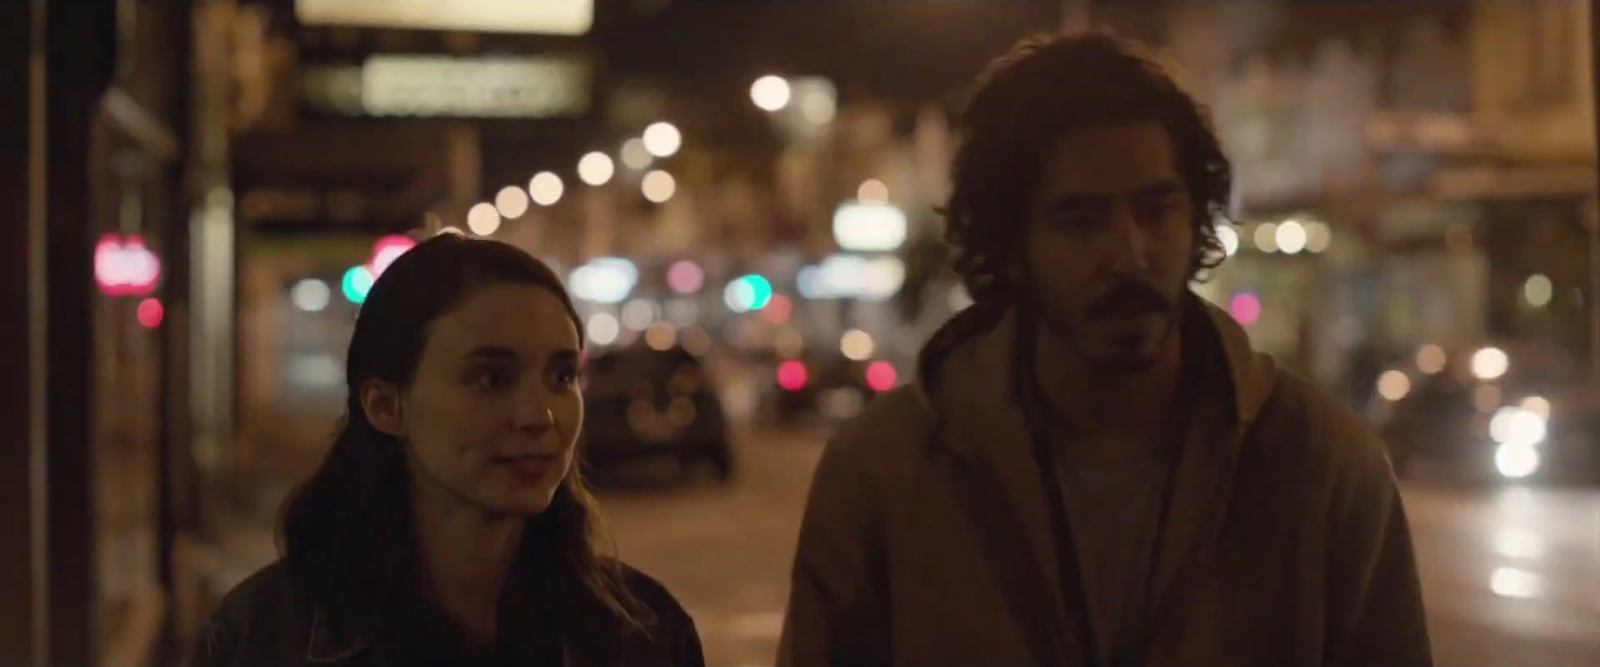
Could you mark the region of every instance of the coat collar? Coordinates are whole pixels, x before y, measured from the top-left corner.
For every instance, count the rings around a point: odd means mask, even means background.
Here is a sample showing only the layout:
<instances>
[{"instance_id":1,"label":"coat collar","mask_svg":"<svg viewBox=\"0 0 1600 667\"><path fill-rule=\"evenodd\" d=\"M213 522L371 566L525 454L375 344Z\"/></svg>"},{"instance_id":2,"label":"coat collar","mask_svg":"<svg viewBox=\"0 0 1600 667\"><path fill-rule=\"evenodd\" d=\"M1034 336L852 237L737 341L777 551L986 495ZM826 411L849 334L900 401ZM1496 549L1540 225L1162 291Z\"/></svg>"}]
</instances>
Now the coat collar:
<instances>
[{"instance_id":1,"label":"coat collar","mask_svg":"<svg viewBox=\"0 0 1600 667\"><path fill-rule=\"evenodd\" d=\"M511 643L534 641L536 627L558 633L564 665L609 664L609 654L592 650L574 651L572 644L606 643L602 630L610 627L611 614L561 574L564 569L545 565L549 556L541 546L542 540L526 539L508 580L501 609L502 621L510 632ZM380 648L381 638L374 635L364 614L341 607L317 604L312 610L305 650L306 662L312 665L339 665ZM426 607L423 625L431 624L429 617L443 618L443 611Z\"/></svg>"},{"instance_id":2,"label":"coat collar","mask_svg":"<svg viewBox=\"0 0 1600 667\"><path fill-rule=\"evenodd\" d=\"M1190 294L1185 297L1183 329L1186 351L1199 350L1203 355L1201 368L1187 363L1185 371L1224 381L1205 381L1177 470L1166 548L1158 555L1158 588L1170 584L1179 571L1211 543L1224 516L1240 442L1274 388L1278 372L1271 358L1252 350L1247 335L1228 314ZM946 350L943 359L931 358L926 348L918 370L937 370L920 375L916 386L924 407L934 415L939 434L932 446L945 448L958 458L981 463L995 475L1013 507L1025 540L1043 564L1059 563L1049 506L1032 447L1032 440L1012 381L1019 317L1014 311L1005 313L992 327ZM1051 591L1062 591L1059 568L1043 567Z\"/></svg>"}]
</instances>

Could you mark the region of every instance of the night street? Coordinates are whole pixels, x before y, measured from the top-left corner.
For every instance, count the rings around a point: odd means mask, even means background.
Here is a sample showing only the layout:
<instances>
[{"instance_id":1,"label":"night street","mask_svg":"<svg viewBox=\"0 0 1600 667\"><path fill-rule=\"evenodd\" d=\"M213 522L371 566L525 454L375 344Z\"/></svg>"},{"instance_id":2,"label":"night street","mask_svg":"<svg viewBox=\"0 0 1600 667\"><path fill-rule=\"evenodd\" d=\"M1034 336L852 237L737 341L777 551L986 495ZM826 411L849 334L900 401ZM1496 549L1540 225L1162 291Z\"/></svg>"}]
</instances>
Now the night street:
<instances>
[{"instance_id":1,"label":"night street","mask_svg":"<svg viewBox=\"0 0 1600 667\"><path fill-rule=\"evenodd\" d=\"M1419 549L1437 661L1439 665L1600 665L1600 493L1593 489L1456 489L1432 483L1407 485L1407 502ZM771 665L781 622L789 565L809 476L822 447L819 436L761 435L742 443L742 475L728 489L719 488L707 477L686 488L671 487L672 471L643 469L629 473L627 486L605 492L601 498L623 557L665 582L694 616L705 644L708 665Z\"/></svg>"}]
</instances>

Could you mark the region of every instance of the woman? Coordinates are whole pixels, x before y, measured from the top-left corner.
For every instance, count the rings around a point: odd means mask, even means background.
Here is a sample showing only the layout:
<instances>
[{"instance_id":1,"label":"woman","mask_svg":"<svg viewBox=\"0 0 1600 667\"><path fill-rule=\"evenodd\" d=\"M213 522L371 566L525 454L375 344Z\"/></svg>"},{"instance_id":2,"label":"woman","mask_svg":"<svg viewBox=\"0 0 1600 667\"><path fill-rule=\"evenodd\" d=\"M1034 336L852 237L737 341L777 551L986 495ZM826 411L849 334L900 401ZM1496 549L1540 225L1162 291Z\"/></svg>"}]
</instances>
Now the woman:
<instances>
[{"instance_id":1,"label":"woman","mask_svg":"<svg viewBox=\"0 0 1600 667\"><path fill-rule=\"evenodd\" d=\"M509 245L446 234L423 242L391 264L374 285L357 319L347 358L348 415L319 471L285 503L281 528L283 557L233 590L215 610L196 657L196 665L345 665L456 664L702 667L703 657L693 622L661 584L595 551L596 507L574 463L584 404L577 385L582 341L580 320L558 277L541 262Z\"/></svg>"}]
</instances>

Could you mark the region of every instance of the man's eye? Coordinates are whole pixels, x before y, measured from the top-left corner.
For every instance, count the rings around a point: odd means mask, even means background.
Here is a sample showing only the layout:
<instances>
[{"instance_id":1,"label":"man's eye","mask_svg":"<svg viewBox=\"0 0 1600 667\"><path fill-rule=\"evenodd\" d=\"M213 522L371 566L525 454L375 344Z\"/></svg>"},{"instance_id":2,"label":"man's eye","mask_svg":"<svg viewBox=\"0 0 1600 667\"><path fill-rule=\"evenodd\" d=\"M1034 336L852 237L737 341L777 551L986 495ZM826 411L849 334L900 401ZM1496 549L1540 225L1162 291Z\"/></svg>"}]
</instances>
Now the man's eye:
<instances>
[{"instance_id":1,"label":"man's eye","mask_svg":"<svg viewBox=\"0 0 1600 667\"><path fill-rule=\"evenodd\" d=\"M1177 207L1174 202L1157 202L1145 206L1140 209L1139 214L1140 219L1146 222L1158 222L1166 216L1174 212Z\"/></svg>"},{"instance_id":2,"label":"man's eye","mask_svg":"<svg viewBox=\"0 0 1600 667\"><path fill-rule=\"evenodd\" d=\"M1076 213L1078 214L1068 214L1058 215L1055 220L1056 226L1066 229L1085 229L1095 227L1100 221L1101 217L1090 214Z\"/></svg>"}]
</instances>

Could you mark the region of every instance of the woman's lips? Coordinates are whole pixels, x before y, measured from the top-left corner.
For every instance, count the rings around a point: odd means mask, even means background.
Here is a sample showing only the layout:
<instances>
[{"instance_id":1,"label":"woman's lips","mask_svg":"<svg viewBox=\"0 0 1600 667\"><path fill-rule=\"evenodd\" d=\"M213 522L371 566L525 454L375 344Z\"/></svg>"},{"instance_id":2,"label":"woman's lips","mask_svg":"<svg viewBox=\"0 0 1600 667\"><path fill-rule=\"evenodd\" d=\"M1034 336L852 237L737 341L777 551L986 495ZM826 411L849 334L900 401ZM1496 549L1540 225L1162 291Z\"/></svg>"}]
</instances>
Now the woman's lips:
<instances>
[{"instance_id":1,"label":"woman's lips","mask_svg":"<svg viewBox=\"0 0 1600 667\"><path fill-rule=\"evenodd\" d=\"M497 457L492 461L496 464L503 466L519 478L530 479L539 479L544 477L552 470L556 463L557 457L550 455L516 455Z\"/></svg>"}]
</instances>

